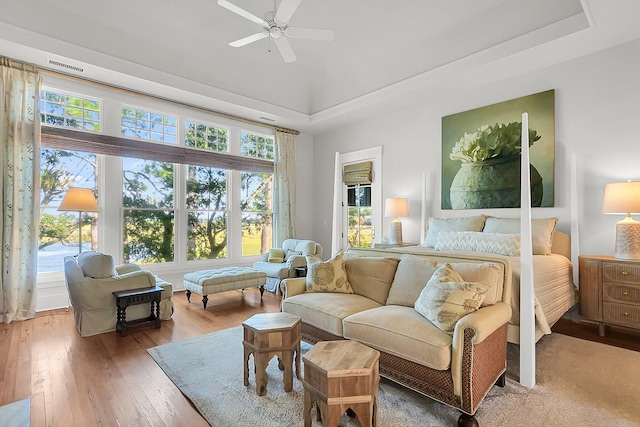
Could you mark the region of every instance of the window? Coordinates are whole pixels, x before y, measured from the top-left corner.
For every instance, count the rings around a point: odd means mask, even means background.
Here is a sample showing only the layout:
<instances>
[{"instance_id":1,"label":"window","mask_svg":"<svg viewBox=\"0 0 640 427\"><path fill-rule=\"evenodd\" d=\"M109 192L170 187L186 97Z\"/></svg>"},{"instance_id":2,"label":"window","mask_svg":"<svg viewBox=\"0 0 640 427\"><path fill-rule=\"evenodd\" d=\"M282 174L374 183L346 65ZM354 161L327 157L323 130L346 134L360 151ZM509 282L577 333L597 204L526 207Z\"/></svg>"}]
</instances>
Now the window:
<instances>
[{"instance_id":1,"label":"window","mask_svg":"<svg viewBox=\"0 0 640 427\"><path fill-rule=\"evenodd\" d=\"M124 136L160 142L171 143L177 143L177 119L174 117L148 111L140 110L130 107L123 107L121 113L121 134Z\"/></svg>"},{"instance_id":2,"label":"window","mask_svg":"<svg viewBox=\"0 0 640 427\"><path fill-rule=\"evenodd\" d=\"M40 165L41 171L39 248L38 253L38 273L63 270L63 257L79 254L79 230L82 234L83 250L96 250L98 243L98 221L97 213L82 213L79 220L79 214L68 212L62 212L57 209L70 186L77 187L91 188L96 193L96 180L97 170L95 154L77 151L70 151L46 148L42 148Z\"/></svg>"},{"instance_id":3,"label":"window","mask_svg":"<svg viewBox=\"0 0 640 427\"><path fill-rule=\"evenodd\" d=\"M129 158L123 158L123 196L122 200L124 237L123 254L124 262L148 263L161 263L174 261L174 241L175 229L174 200L174 167L173 163L162 162Z\"/></svg>"},{"instance_id":4,"label":"window","mask_svg":"<svg viewBox=\"0 0 640 427\"><path fill-rule=\"evenodd\" d=\"M371 200L371 184L361 185L347 186L348 216L348 247L356 247L369 248L373 246L373 237L372 215Z\"/></svg>"},{"instance_id":5,"label":"window","mask_svg":"<svg viewBox=\"0 0 640 427\"><path fill-rule=\"evenodd\" d=\"M65 126L90 131L101 132L101 102L96 99L74 96L59 91L41 90L40 95L40 108L41 122L49 125L60 126Z\"/></svg>"},{"instance_id":6,"label":"window","mask_svg":"<svg viewBox=\"0 0 640 427\"><path fill-rule=\"evenodd\" d=\"M91 86L87 88L87 95L73 95L57 89L44 88L41 94L41 119L43 126L41 214L39 272L62 272L64 256L78 254L78 213L56 211L69 186L92 188L98 197L101 213L82 213L82 232L83 250L101 250L112 254L117 262L131 262L153 265L168 264L177 271L193 269L188 263L210 263L213 269L218 261L226 263L241 262L241 256L256 257L271 246L271 211L274 135L241 128L239 123L226 119L219 123L210 122L207 118L218 117L164 101L149 101L149 107L134 107L140 100ZM66 127L64 138L51 131L48 126ZM56 280L55 275L42 277L43 281Z\"/></svg>"}]
</instances>

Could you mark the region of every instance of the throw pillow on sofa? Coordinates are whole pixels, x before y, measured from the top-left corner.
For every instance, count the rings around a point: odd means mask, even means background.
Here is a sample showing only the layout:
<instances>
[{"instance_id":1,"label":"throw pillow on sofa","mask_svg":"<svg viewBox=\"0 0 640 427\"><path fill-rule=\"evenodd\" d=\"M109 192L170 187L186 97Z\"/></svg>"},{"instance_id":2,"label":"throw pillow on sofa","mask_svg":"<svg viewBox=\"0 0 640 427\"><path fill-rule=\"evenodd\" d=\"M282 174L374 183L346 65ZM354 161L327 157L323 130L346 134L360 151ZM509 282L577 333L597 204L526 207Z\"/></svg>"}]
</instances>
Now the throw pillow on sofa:
<instances>
[{"instance_id":1,"label":"throw pillow on sofa","mask_svg":"<svg viewBox=\"0 0 640 427\"><path fill-rule=\"evenodd\" d=\"M381 304L385 304L388 296L390 287L395 275L398 265L399 259L395 258L367 257L345 257L344 262L348 279L354 293L364 296Z\"/></svg>"},{"instance_id":2,"label":"throw pillow on sofa","mask_svg":"<svg viewBox=\"0 0 640 427\"><path fill-rule=\"evenodd\" d=\"M386 305L399 305L409 307L413 307L421 292L433 274L438 268L436 261L424 257L407 254L403 254L400 258L400 262L397 268L386 303Z\"/></svg>"},{"instance_id":3,"label":"throw pillow on sofa","mask_svg":"<svg viewBox=\"0 0 640 427\"><path fill-rule=\"evenodd\" d=\"M458 320L479 308L484 300L486 294L489 287L483 283L465 282L449 263L444 263L433 275L421 293L414 306L417 312L426 318L445 333L452 334Z\"/></svg>"},{"instance_id":4,"label":"throw pillow on sofa","mask_svg":"<svg viewBox=\"0 0 640 427\"><path fill-rule=\"evenodd\" d=\"M325 292L348 293L353 293L353 289L347 279L342 250L340 250L330 259L324 262L319 258L313 255L306 255L307 265L306 288L306 292Z\"/></svg>"},{"instance_id":5,"label":"throw pillow on sofa","mask_svg":"<svg viewBox=\"0 0 640 427\"><path fill-rule=\"evenodd\" d=\"M284 260L284 252L282 249L276 248L271 248L268 253L268 257L267 261L271 263L282 263Z\"/></svg>"}]
</instances>

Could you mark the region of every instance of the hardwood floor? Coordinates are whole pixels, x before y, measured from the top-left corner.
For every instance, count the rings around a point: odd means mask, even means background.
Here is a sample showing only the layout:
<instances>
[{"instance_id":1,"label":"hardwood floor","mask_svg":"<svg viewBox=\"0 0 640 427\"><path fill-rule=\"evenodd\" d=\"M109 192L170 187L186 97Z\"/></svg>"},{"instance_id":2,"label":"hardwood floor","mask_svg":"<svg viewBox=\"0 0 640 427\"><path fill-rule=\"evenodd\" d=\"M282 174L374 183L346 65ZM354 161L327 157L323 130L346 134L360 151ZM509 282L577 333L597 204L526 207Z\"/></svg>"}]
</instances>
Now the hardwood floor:
<instances>
[{"instance_id":1,"label":"hardwood floor","mask_svg":"<svg viewBox=\"0 0 640 427\"><path fill-rule=\"evenodd\" d=\"M39 313L31 320L0 325L0 406L31 397L31 426L208 426L206 422L147 353L148 348L239 325L255 313L279 311L280 297L266 291L261 302L258 288L249 288L242 293L238 290L211 295L205 311L198 295L193 294L189 305L183 292L176 292L174 296L175 312L171 320L162 322L161 330L151 327L130 331L126 338L114 332L81 338L75 326L72 311L63 309ZM209 360L202 363L214 364L216 360Z\"/></svg>"}]
</instances>

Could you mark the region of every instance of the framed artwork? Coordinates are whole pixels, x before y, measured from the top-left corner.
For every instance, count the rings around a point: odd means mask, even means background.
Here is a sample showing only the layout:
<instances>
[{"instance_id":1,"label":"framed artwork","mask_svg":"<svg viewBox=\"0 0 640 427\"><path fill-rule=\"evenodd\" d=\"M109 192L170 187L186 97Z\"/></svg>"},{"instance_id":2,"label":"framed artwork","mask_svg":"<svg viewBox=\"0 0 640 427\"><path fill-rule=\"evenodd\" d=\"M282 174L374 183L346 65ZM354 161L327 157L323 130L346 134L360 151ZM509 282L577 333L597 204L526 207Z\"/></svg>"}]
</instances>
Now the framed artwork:
<instances>
[{"instance_id":1,"label":"framed artwork","mask_svg":"<svg viewBox=\"0 0 640 427\"><path fill-rule=\"evenodd\" d=\"M554 207L555 119L555 90L539 93L443 117L442 122L442 170L441 209L515 208L520 206L520 175L521 129L522 113L527 111L529 119L531 198L533 207Z\"/></svg>"}]
</instances>

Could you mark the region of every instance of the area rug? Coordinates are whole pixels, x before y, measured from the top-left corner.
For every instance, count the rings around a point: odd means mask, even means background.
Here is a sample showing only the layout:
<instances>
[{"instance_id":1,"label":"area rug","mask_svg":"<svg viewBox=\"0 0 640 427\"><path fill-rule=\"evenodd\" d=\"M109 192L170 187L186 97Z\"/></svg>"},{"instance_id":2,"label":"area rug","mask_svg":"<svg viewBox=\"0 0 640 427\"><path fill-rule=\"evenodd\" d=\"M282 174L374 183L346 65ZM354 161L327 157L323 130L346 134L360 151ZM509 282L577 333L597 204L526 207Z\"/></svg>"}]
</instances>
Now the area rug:
<instances>
[{"instance_id":1,"label":"area rug","mask_svg":"<svg viewBox=\"0 0 640 427\"><path fill-rule=\"evenodd\" d=\"M640 426L640 406L636 403L640 392L640 353L553 333L543 338L537 345L537 384L532 390L518 384L519 347L509 344L507 385L503 388L493 387L481 405L476 416L481 426L563 426L570 425L593 426L613 425L618 426ZM301 426L303 418L303 389L301 381L294 378L293 392L284 393L282 375L274 358L267 368L268 380L266 396L256 396L252 363L250 367L250 386L243 386L243 369L242 326L152 348L147 351L167 375L194 405L211 426L218 427L254 427L266 427ZM458 411L383 379L379 391L379 426L386 427L429 426L455 426L459 415ZM357 426L358 422L345 416L342 420L342 426ZM311 347L303 342L303 353ZM321 425L314 420L313 426Z\"/></svg>"},{"instance_id":2,"label":"area rug","mask_svg":"<svg viewBox=\"0 0 640 427\"><path fill-rule=\"evenodd\" d=\"M23 400L0 406L0 426L15 427L30 427L30 398L28 398Z\"/></svg>"}]
</instances>

